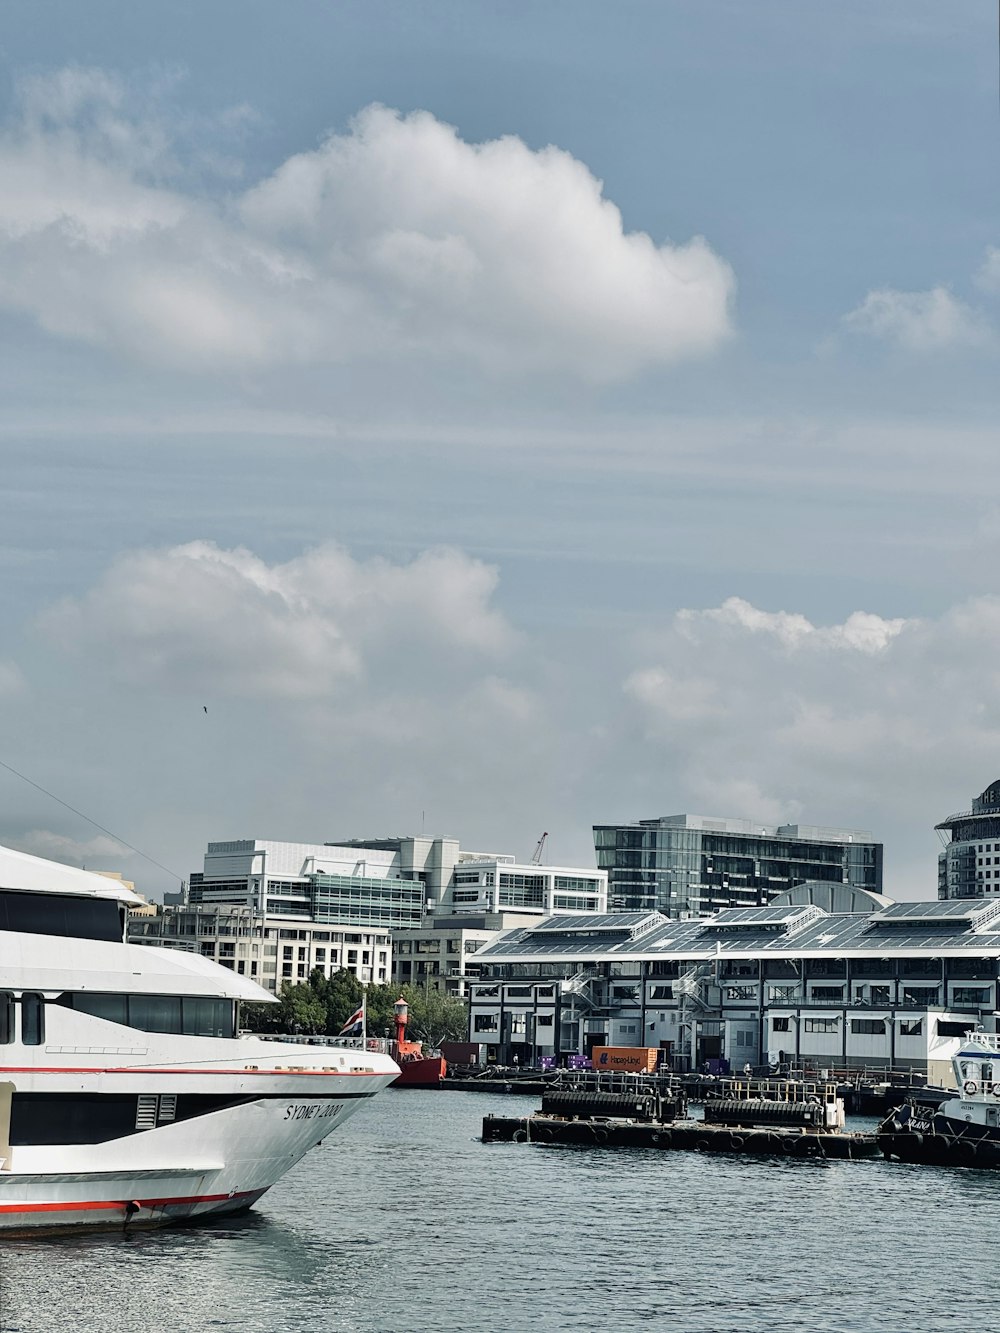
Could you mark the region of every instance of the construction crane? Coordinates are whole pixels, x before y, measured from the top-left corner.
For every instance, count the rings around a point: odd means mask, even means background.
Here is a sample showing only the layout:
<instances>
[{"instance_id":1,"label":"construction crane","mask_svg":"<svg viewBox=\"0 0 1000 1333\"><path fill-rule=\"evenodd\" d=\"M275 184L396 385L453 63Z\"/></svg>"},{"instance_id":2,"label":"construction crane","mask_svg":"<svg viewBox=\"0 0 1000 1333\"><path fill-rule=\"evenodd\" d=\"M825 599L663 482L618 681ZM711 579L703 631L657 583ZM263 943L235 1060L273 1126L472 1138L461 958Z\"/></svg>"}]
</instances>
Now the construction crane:
<instances>
[{"instance_id":1,"label":"construction crane","mask_svg":"<svg viewBox=\"0 0 1000 1333\"><path fill-rule=\"evenodd\" d=\"M531 859L531 863L537 865L541 863L544 846L548 836L548 832L543 832L537 843L536 847Z\"/></svg>"}]
</instances>

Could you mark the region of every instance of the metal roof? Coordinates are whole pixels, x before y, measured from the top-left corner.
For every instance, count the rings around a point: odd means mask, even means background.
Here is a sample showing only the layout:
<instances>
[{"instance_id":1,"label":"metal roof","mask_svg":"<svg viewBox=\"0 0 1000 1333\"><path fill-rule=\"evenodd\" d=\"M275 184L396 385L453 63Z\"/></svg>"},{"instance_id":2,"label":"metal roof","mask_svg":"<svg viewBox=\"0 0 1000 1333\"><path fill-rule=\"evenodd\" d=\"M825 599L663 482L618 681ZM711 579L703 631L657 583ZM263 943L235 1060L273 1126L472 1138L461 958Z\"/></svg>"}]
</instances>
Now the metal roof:
<instances>
[{"instance_id":1,"label":"metal roof","mask_svg":"<svg viewBox=\"0 0 1000 1333\"><path fill-rule=\"evenodd\" d=\"M936 922L965 921L972 922L995 916L1000 912L1000 901L977 899L954 899L945 901L911 902L898 902L872 915L870 919L874 922L893 922L900 921L913 923L920 921Z\"/></svg>"},{"instance_id":2,"label":"metal roof","mask_svg":"<svg viewBox=\"0 0 1000 1333\"><path fill-rule=\"evenodd\" d=\"M816 909L817 915L792 934L774 930L773 919L757 930L748 919L744 927L730 932L713 929L715 918L675 921L651 912L652 925L638 937L618 938L572 934L559 930L558 918L546 920L542 927L524 928L506 933L476 953L477 962L506 961L543 962L549 959L662 958L669 955L698 957L771 955L780 956L857 954L879 957L910 953L922 956L947 954L1000 955L1000 919L993 930L985 930L976 918L948 912L935 917L930 929L919 915L912 919L913 930L905 930L905 914L892 925L877 922L873 913L831 915ZM732 909L745 915L772 909ZM899 904L919 910L935 904Z\"/></svg>"},{"instance_id":3,"label":"metal roof","mask_svg":"<svg viewBox=\"0 0 1000 1333\"><path fill-rule=\"evenodd\" d=\"M722 910L706 921L706 925L717 931L774 927L789 927L807 922L815 917L823 914L822 909L810 904L757 907L741 907Z\"/></svg>"},{"instance_id":4,"label":"metal roof","mask_svg":"<svg viewBox=\"0 0 1000 1333\"><path fill-rule=\"evenodd\" d=\"M538 931L568 933L631 935L638 929L647 928L651 916L659 917L660 913L640 912L564 915L547 918L532 928Z\"/></svg>"}]
</instances>

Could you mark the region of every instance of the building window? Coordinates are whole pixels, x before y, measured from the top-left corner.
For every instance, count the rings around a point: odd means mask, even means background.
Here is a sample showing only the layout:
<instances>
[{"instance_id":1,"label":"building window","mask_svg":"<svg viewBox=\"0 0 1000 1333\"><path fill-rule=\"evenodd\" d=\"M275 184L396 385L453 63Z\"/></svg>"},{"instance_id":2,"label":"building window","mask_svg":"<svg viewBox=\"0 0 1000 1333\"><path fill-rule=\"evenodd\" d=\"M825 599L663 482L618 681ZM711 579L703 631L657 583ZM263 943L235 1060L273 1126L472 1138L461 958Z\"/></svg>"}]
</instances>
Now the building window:
<instances>
[{"instance_id":1,"label":"building window","mask_svg":"<svg viewBox=\"0 0 1000 1333\"><path fill-rule=\"evenodd\" d=\"M881 1019L851 1019L850 1029L853 1034L864 1035L884 1035L885 1031L885 1021Z\"/></svg>"},{"instance_id":2,"label":"building window","mask_svg":"<svg viewBox=\"0 0 1000 1333\"><path fill-rule=\"evenodd\" d=\"M899 1033L901 1037L921 1036L923 1031L923 1020L905 1020L900 1023ZM938 1027L939 1031L939 1035L948 1035L940 1032L941 1024L939 1021ZM962 1032L955 1035L964 1035L965 1028L963 1027Z\"/></svg>"},{"instance_id":3,"label":"building window","mask_svg":"<svg viewBox=\"0 0 1000 1333\"><path fill-rule=\"evenodd\" d=\"M839 1024L839 1020L835 1018L806 1018L804 1021L804 1031L807 1033L834 1033L838 1031Z\"/></svg>"},{"instance_id":4,"label":"building window","mask_svg":"<svg viewBox=\"0 0 1000 1333\"><path fill-rule=\"evenodd\" d=\"M844 986L835 986L815 985L812 989L812 999L819 1001L842 1001L844 996Z\"/></svg>"},{"instance_id":5,"label":"building window","mask_svg":"<svg viewBox=\"0 0 1000 1333\"><path fill-rule=\"evenodd\" d=\"M975 1006L980 1006L989 1003L990 997L990 989L982 987L962 987L956 986L953 990L953 1004L967 1004Z\"/></svg>"},{"instance_id":6,"label":"building window","mask_svg":"<svg viewBox=\"0 0 1000 1333\"><path fill-rule=\"evenodd\" d=\"M479 1032L498 1031L498 1016L495 1014L476 1014L474 1021L474 1031Z\"/></svg>"},{"instance_id":7,"label":"building window","mask_svg":"<svg viewBox=\"0 0 1000 1333\"><path fill-rule=\"evenodd\" d=\"M937 1034L941 1037L963 1037L967 1036L970 1030L970 1025L968 1021L957 1021L939 1020L937 1024Z\"/></svg>"},{"instance_id":8,"label":"building window","mask_svg":"<svg viewBox=\"0 0 1000 1333\"><path fill-rule=\"evenodd\" d=\"M743 986L730 986L726 988L726 998L730 1001L751 1001L756 999L756 986L752 985L745 985Z\"/></svg>"},{"instance_id":9,"label":"building window","mask_svg":"<svg viewBox=\"0 0 1000 1333\"><path fill-rule=\"evenodd\" d=\"M772 1030L775 1032L786 1032L790 1031L790 1017L774 1017L772 1020Z\"/></svg>"}]
</instances>

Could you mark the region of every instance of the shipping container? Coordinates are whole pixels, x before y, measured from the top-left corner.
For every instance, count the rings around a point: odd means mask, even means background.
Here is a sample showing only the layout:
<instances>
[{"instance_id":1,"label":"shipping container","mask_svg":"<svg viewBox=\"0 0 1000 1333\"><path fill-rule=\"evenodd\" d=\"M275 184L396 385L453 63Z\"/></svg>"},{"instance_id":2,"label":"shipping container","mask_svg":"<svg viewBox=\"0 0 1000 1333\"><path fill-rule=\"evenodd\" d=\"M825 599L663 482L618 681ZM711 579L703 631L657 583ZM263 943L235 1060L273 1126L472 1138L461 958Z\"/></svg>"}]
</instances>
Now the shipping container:
<instances>
[{"instance_id":1,"label":"shipping container","mask_svg":"<svg viewBox=\"0 0 1000 1333\"><path fill-rule=\"evenodd\" d=\"M659 1052L657 1048L635 1048L594 1046L591 1057L593 1070L606 1071L647 1073L656 1071Z\"/></svg>"}]
</instances>

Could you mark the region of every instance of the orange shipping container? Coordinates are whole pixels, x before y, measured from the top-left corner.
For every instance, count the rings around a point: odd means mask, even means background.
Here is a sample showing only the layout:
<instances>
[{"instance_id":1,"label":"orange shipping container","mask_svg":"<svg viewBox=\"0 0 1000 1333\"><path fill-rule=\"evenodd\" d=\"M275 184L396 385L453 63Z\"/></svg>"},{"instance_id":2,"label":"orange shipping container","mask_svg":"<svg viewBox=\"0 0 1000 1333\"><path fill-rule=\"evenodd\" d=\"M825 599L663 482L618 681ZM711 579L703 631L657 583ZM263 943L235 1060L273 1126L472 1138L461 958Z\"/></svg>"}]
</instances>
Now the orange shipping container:
<instances>
[{"instance_id":1,"label":"orange shipping container","mask_svg":"<svg viewBox=\"0 0 1000 1333\"><path fill-rule=\"evenodd\" d=\"M594 1046L591 1057L594 1070L646 1073L655 1071L659 1052L658 1048L644 1048L610 1047Z\"/></svg>"}]
</instances>

